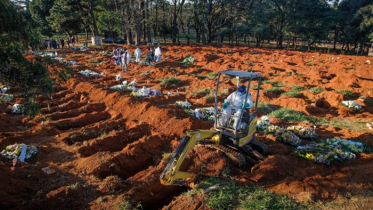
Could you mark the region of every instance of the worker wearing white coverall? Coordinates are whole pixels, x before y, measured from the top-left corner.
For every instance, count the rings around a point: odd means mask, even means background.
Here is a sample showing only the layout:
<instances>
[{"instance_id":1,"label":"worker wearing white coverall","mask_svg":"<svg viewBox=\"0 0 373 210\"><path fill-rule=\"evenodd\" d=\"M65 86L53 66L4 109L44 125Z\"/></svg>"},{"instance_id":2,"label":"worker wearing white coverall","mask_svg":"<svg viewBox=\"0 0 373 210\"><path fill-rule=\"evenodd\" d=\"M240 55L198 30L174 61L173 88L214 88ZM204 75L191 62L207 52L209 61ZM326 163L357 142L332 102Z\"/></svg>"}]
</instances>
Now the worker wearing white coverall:
<instances>
[{"instance_id":1,"label":"worker wearing white coverall","mask_svg":"<svg viewBox=\"0 0 373 210\"><path fill-rule=\"evenodd\" d=\"M135 53L136 60L134 60L138 63L140 63L140 59L142 54L141 50L138 48L136 49L134 55Z\"/></svg>"},{"instance_id":2,"label":"worker wearing white coverall","mask_svg":"<svg viewBox=\"0 0 373 210\"><path fill-rule=\"evenodd\" d=\"M154 52L155 58L155 62L160 62L161 60L161 51L160 47L157 47L155 50L155 54Z\"/></svg>"},{"instance_id":3,"label":"worker wearing white coverall","mask_svg":"<svg viewBox=\"0 0 373 210\"><path fill-rule=\"evenodd\" d=\"M130 62L131 58L130 54L128 50L124 50L123 54L121 56L122 66L122 70L123 72L125 70L127 73L128 69L128 65Z\"/></svg>"},{"instance_id":4,"label":"worker wearing white coverall","mask_svg":"<svg viewBox=\"0 0 373 210\"><path fill-rule=\"evenodd\" d=\"M253 105L253 101L250 92L247 96L247 100L244 102L246 93L246 89L245 85L241 85L237 90L229 95L222 106L223 110L222 115L222 126L226 126L228 116L231 114L232 109L236 109L236 113L234 115L234 123L233 128L236 128L237 124L238 122L239 124L239 118L242 112L242 108L243 104L245 103L244 109L245 108L251 108Z\"/></svg>"}]
</instances>

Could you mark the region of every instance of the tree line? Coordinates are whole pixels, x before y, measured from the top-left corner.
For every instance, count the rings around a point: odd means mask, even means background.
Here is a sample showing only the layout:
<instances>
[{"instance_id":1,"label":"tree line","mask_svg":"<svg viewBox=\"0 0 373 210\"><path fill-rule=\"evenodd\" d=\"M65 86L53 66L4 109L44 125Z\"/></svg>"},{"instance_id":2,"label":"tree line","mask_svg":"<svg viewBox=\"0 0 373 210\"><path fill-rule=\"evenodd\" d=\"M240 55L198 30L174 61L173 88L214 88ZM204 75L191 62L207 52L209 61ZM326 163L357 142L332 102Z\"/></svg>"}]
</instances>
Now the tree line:
<instances>
[{"instance_id":1,"label":"tree line","mask_svg":"<svg viewBox=\"0 0 373 210\"><path fill-rule=\"evenodd\" d=\"M192 40L203 45L214 43L220 44L224 42L237 43L240 39L249 44L248 40L255 40L255 46L261 46L265 40L275 40L278 48L289 48L289 45L296 46L296 41L300 39L306 41L309 46L322 41L331 41L334 49L338 43L345 49L350 50L368 43L373 40L373 4L371 0L284 0L33 0L28 6L33 19L40 24L40 32L45 35L50 35L54 33L64 33L69 35L84 31L95 36L106 34L113 37L117 35L125 37L128 44L140 44L141 40L150 42L152 37L171 38L173 44L180 44L180 37L186 40L187 45Z\"/></svg>"}]
</instances>

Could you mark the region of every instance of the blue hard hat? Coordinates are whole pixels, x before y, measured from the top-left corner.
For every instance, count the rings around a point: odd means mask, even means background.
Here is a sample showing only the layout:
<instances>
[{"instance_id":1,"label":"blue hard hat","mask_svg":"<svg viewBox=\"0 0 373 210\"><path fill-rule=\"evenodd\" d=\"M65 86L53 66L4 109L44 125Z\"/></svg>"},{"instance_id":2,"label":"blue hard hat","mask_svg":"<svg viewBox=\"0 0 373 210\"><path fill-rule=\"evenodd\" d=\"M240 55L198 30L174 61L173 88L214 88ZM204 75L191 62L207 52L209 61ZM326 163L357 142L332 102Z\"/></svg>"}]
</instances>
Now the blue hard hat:
<instances>
[{"instance_id":1,"label":"blue hard hat","mask_svg":"<svg viewBox=\"0 0 373 210\"><path fill-rule=\"evenodd\" d=\"M243 93L246 91L246 86L245 85L241 85L238 89L238 92Z\"/></svg>"}]
</instances>

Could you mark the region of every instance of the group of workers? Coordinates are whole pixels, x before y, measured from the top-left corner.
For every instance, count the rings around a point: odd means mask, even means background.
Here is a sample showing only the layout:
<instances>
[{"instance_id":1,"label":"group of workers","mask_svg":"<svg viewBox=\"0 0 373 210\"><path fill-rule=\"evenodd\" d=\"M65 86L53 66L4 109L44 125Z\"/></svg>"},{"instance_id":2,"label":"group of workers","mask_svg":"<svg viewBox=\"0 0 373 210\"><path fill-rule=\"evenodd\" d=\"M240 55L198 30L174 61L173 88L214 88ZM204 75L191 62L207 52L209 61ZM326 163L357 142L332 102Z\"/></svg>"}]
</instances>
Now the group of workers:
<instances>
[{"instance_id":1,"label":"group of workers","mask_svg":"<svg viewBox=\"0 0 373 210\"><path fill-rule=\"evenodd\" d=\"M127 72L128 70L128 66L131 61L131 56L127 48L118 48L114 47L113 50L113 55L112 60L114 60L115 64L115 65L119 65L121 66L121 70ZM161 60L161 50L159 46L155 49L151 47L150 47L148 52L146 53L147 57L146 61L150 63L160 62ZM136 63L140 63L141 59L142 53L140 48L137 48L134 53Z\"/></svg>"},{"instance_id":2,"label":"group of workers","mask_svg":"<svg viewBox=\"0 0 373 210\"><path fill-rule=\"evenodd\" d=\"M243 109L250 108L253 106L253 101L250 93L248 93L246 98L247 89L245 85L240 85L237 90L229 95L222 105L223 110L222 113L222 125L225 126L227 125L227 121L233 110L235 111L234 115L234 119L233 128L240 127L240 121L239 119L242 113ZM128 71L128 65L131 60L131 56L127 48L119 48L113 47L113 60L115 61L115 65L120 65L122 71ZM153 47L149 47L149 50L146 55L146 61L150 63L161 62L161 50L158 46L155 50ZM137 48L134 52L135 60L136 63L140 63L142 54L141 49Z\"/></svg>"}]
</instances>

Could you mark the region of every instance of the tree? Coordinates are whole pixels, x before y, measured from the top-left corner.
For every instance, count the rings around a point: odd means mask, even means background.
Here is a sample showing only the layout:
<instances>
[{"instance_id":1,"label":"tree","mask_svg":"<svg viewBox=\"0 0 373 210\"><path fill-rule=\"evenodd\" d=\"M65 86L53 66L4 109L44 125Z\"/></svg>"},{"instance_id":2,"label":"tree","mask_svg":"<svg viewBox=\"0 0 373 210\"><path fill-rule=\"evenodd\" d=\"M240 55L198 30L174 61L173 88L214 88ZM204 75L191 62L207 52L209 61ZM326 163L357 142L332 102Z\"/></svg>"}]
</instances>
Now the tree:
<instances>
[{"instance_id":1,"label":"tree","mask_svg":"<svg viewBox=\"0 0 373 210\"><path fill-rule=\"evenodd\" d=\"M79 14L84 24L90 27L94 37L99 35L96 18L94 12L95 11L100 10L100 6L102 5L102 0L67 0L65 1L70 1L70 5L75 7Z\"/></svg>"},{"instance_id":2,"label":"tree","mask_svg":"<svg viewBox=\"0 0 373 210\"><path fill-rule=\"evenodd\" d=\"M40 25L39 30L40 33L47 36L51 36L53 31L52 31L50 26L46 18L50 15L50 10L53 6L55 0L34 0L30 2L29 9L33 19Z\"/></svg>"},{"instance_id":3,"label":"tree","mask_svg":"<svg viewBox=\"0 0 373 210\"><path fill-rule=\"evenodd\" d=\"M37 32L33 27L33 25L26 19L28 11L22 10L17 10L13 2L9 0L0 0L0 7L2 12L0 14L0 45L2 46L0 49L0 81L6 85L10 84L19 86L23 96L25 99L25 110L27 114L34 116L37 114L38 110L35 104L35 100L38 94L42 94L46 96L53 92L52 86L53 82L49 77L48 69L42 64L40 58L30 61L24 58L22 54L23 50L28 50L29 46L33 46L33 48L37 46L36 41L40 39Z\"/></svg>"},{"instance_id":4,"label":"tree","mask_svg":"<svg viewBox=\"0 0 373 210\"><path fill-rule=\"evenodd\" d=\"M46 17L46 18L49 23L51 28L57 32L62 33L66 33L70 37L71 35L79 32L81 28L81 21L80 17L76 11L74 11L74 8L68 5L66 0L56 0L53 6L50 10L50 16Z\"/></svg>"}]
</instances>

